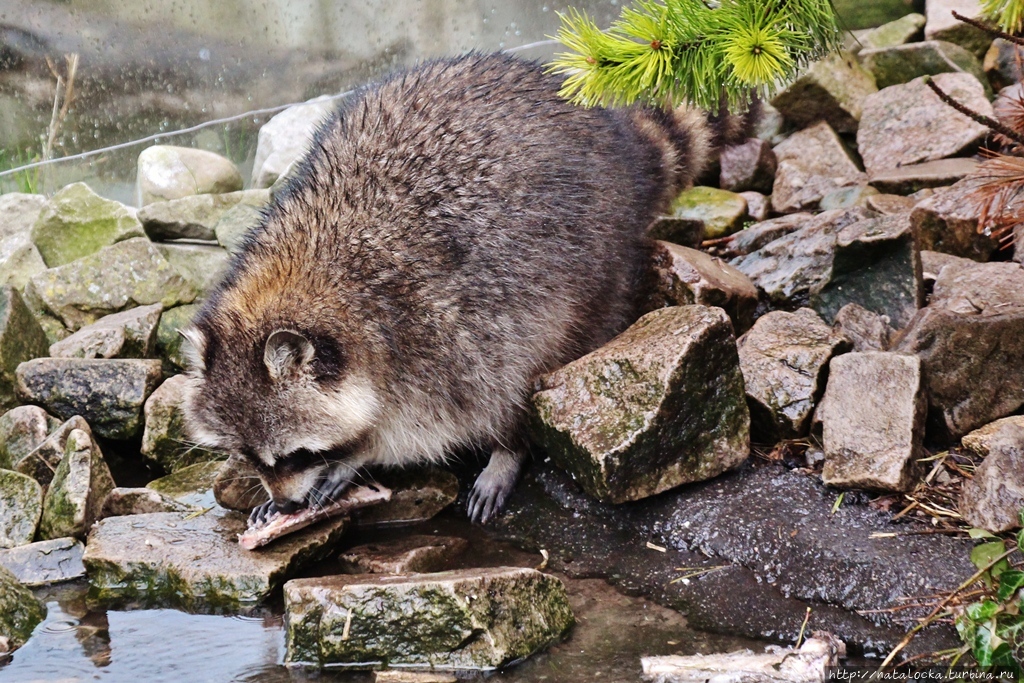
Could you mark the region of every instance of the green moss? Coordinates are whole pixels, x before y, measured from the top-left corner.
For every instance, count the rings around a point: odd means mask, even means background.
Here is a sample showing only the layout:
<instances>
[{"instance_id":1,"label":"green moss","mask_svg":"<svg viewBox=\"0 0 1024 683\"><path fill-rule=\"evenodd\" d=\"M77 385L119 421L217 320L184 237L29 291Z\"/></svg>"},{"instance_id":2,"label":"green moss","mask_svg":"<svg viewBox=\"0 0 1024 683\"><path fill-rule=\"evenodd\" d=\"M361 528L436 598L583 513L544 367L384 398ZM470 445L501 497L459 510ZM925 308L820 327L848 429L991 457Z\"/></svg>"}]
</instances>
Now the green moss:
<instances>
[{"instance_id":1,"label":"green moss","mask_svg":"<svg viewBox=\"0 0 1024 683\"><path fill-rule=\"evenodd\" d=\"M43 492L39 484L32 478L16 472L0 469L0 548L8 548L30 543L34 538L42 510Z\"/></svg>"},{"instance_id":2,"label":"green moss","mask_svg":"<svg viewBox=\"0 0 1024 683\"><path fill-rule=\"evenodd\" d=\"M37 625L42 622L45 612L42 606L28 589L24 587L10 571L0 565L0 635L7 638L12 649L22 646L28 639Z\"/></svg>"}]
</instances>

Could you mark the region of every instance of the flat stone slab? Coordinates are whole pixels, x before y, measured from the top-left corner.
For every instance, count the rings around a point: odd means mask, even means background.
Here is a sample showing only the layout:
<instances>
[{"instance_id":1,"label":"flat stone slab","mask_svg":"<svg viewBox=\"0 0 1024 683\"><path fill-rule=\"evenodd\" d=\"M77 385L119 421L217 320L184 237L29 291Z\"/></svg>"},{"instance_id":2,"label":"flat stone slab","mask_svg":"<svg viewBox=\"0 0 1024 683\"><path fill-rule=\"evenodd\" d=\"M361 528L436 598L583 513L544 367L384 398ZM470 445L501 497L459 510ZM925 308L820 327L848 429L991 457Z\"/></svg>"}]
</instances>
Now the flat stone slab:
<instances>
[{"instance_id":1,"label":"flat stone slab","mask_svg":"<svg viewBox=\"0 0 1024 683\"><path fill-rule=\"evenodd\" d=\"M749 448L749 417L732 326L723 310L701 306L668 307L649 313L608 344L541 379L542 390L534 395L534 435L555 463L567 470L593 497L613 503L649 497L681 484L710 478L745 461Z\"/></svg>"},{"instance_id":2,"label":"flat stone slab","mask_svg":"<svg viewBox=\"0 0 1024 683\"><path fill-rule=\"evenodd\" d=\"M455 501L459 492L458 479L449 471L436 467L429 467L379 472L375 480L393 492L390 501L353 511L354 524L366 526L404 524L431 519Z\"/></svg>"},{"instance_id":3,"label":"flat stone slab","mask_svg":"<svg viewBox=\"0 0 1024 683\"><path fill-rule=\"evenodd\" d=\"M0 470L0 548L12 548L30 543L34 538L42 510L43 492L38 483L32 478L14 471Z\"/></svg>"},{"instance_id":4,"label":"flat stone slab","mask_svg":"<svg viewBox=\"0 0 1024 683\"><path fill-rule=\"evenodd\" d=\"M86 573L82 560L85 546L75 538L62 538L37 542L15 548L0 551L0 565L10 571L22 585L29 587L39 587L73 580L84 577Z\"/></svg>"},{"instance_id":5,"label":"flat stone slab","mask_svg":"<svg viewBox=\"0 0 1024 683\"><path fill-rule=\"evenodd\" d=\"M180 502L162 493L147 487L114 487L107 496L103 503L100 515L100 519L109 517L164 512L191 512L197 510L195 506Z\"/></svg>"},{"instance_id":6,"label":"flat stone slab","mask_svg":"<svg viewBox=\"0 0 1024 683\"><path fill-rule=\"evenodd\" d=\"M226 211L240 203L244 203L259 207L266 205L270 199L268 190L250 190L221 194L204 194L188 196L166 201L155 202L142 207L138 212L138 218L148 236L153 240L188 239L211 241L216 239L214 229L216 224Z\"/></svg>"},{"instance_id":7,"label":"flat stone slab","mask_svg":"<svg viewBox=\"0 0 1024 683\"><path fill-rule=\"evenodd\" d=\"M817 414L822 423L825 460L822 478L824 483L837 487L895 491L906 491L913 488L922 472L920 463L927 407L921 363L916 356L883 352L854 352L834 358L830 364L828 385Z\"/></svg>"},{"instance_id":8,"label":"flat stone slab","mask_svg":"<svg viewBox=\"0 0 1024 683\"><path fill-rule=\"evenodd\" d=\"M246 527L246 516L217 508L204 514L158 513L105 518L93 527L83 560L88 572L90 583L89 598L103 604L128 604L149 607L168 607L200 611L229 612L256 606L301 565L322 558L334 545L346 526L345 518L330 520L284 538L258 551L245 551L236 540Z\"/></svg>"},{"instance_id":9,"label":"flat stone slab","mask_svg":"<svg viewBox=\"0 0 1024 683\"><path fill-rule=\"evenodd\" d=\"M881 192L903 195L913 193L923 189L950 186L977 170L980 162L967 158L954 158L929 161L879 171L870 175L870 183ZM908 211L914 207L912 205L904 210Z\"/></svg>"},{"instance_id":10,"label":"flat stone slab","mask_svg":"<svg viewBox=\"0 0 1024 683\"><path fill-rule=\"evenodd\" d=\"M1014 425L1024 428L1024 415L1014 415L1002 418L970 432L962 438L961 444L964 449L981 458L986 457L990 451L992 437L1007 425Z\"/></svg>"},{"instance_id":11,"label":"flat stone slab","mask_svg":"<svg viewBox=\"0 0 1024 683\"><path fill-rule=\"evenodd\" d=\"M882 25L875 28L854 32L861 49L861 53L866 50L893 47L907 43L921 33L926 23L926 17L920 14L912 13Z\"/></svg>"},{"instance_id":12,"label":"flat stone slab","mask_svg":"<svg viewBox=\"0 0 1024 683\"><path fill-rule=\"evenodd\" d=\"M395 575L415 573L437 572L449 567L452 560L467 549L469 543L465 539L450 536L413 535L390 541L366 544L350 548L339 555L339 560L344 571L351 574L388 574Z\"/></svg>"},{"instance_id":13,"label":"flat stone slab","mask_svg":"<svg viewBox=\"0 0 1024 683\"><path fill-rule=\"evenodd\" d=\"M409 577L373 576L339 576L292 580L285 585L287 640L286 663L320 666L342 664L352 667L378 668L382 665L461 670L492 670L532 655L560 641L575 623L564 586L558 579L527 568L493 568L461 570Z\"/></svg>"},{"instance_id":14,"label":"flat stone slab","mask_svg":"<svg viewBox=\"0 0 1024 683\"><path fill-rule=\"evenodd\" d=\"M937 190L935 194L919 202L912 211L911 218L921 251L939 252L980 261L987 261L989 257L998 247L997 239L978 230L980 209L970 198L975 186L972 181L965 179L956 183L950 187ZM1019 210L1018 203L1011 201L1008 209Z\"/></svg>"},{"instance_id":15,"label":"flat stone slab","mask_svg":"<svg viewBox=\"0 0 1024 683\"><path fill-rule=\"evenodd\" d=\"M197 508L206 508L216 505L216 500L214 494L215 483L221 471L223 465L223 461L205 461L184 467L148 483L147 487L177 502Z\"/></svg>"},{"instance_id":16,"label":"flat stone slab","mask_svg":"<svg viewBox=\"0 0 1024 683\"><path fill-rule=\"evenodd\" d=\"M989 453L975 471L973 478L965 481L959 507L965 521L973 526L995 533L1005 532L1020 526L1020 512L1024 504L1024 425L1004 422L992 436L989 445Z\"/></svg>"},{"instance_id":17,"label":"flat stone slab","mask_svg":"<svg viewBox=\"0 0 1024 683\"><path fill-rule=\"evenodd\" d=\"M905 83L921 76L952 72L969 73L983 83L986 79L981 63L976 56L961 46L943 41L924 41L884 48L863 50L858 54L866 69L872 73L879 89Z\"/></svg>"},{"instance_id":18,"label":"flat stone slab","mask_svg":"<svg viewBox=\"0 0 1024 683\"><path fill-rule=\"evenodd\" d=\"M50 357L77 358L147 358L154 353L156 338L155 334L163 309L162 305L158 303L146 306L141 306L103 317L96 322L81 329L62 340L50 345L49 352Z\"/></svg>"},{"instance_id":19,"label":"flat stone slab","mask_svg":"<svg viewBox=\"0 0 1024 683\"><path fill-rule=\"evenodd\" d=\"M740 228L747 211L746 200L737 193L710 187L698 186L683 191L674 201L668 211L672 219L697 222L703 226L703 239L714 239L731 234Z\"/></svg>"},{"instance_id":20,"label":"flat stone slab","mask_svg":"<svg viewBox=\"0 0 1024 683\"><path fill-rule=\"evenodd\" d=\"M817 209L825 196L839 189L855 186L867 182L867 177L858 166L834 130L824 121L793 134L773 149L779 162L772 193L772 207L781 214Z\"/></svg>"},{"instance_id":21,"label":"flat stone slab","mask_svg":"<svg viewBox=\"0 0 1024 683\"><path fill-rule=\"evenodd\" d=\"M730 252L742 256L752 253L774 241L803 227L816 218L811 213L801 212L786 215L759 222L733 234L728 241Z\"/></svg>"}]
</instances>

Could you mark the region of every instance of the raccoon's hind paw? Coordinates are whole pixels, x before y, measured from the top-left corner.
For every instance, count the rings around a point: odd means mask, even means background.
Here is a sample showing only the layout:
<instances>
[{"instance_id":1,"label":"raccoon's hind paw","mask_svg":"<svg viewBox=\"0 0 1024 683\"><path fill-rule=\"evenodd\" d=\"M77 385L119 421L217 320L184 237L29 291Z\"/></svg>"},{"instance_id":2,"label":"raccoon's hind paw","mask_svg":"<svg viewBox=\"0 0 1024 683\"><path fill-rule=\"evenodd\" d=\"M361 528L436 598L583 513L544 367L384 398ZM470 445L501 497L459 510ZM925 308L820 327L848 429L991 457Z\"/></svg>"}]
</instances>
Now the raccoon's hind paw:
<instances>
[{"instance_id":1,"label":"raccoon's hind paw","mask_svg":"<svg viewBox=\"0 0 1024 683\"><path fill-rule=\"evenodd\" d=\"M524 456L501 448L495 448L487 466L479 476L475 482L467 503L467 512L471 521L485 524L488 520L502 511L517 481Z\"/></svg>"}]
</instances>

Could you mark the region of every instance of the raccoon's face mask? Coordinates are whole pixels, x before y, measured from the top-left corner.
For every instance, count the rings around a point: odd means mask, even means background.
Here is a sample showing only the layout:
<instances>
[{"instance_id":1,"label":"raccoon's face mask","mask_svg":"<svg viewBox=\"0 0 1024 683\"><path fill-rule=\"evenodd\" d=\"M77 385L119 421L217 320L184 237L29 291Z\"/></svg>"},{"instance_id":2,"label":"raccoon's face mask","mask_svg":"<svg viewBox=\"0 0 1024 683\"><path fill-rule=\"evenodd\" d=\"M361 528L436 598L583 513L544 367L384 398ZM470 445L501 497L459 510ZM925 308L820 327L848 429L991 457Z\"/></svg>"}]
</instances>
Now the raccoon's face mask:
<instances>
[{"instance_id":1,"label":"raccoon's face mask","mask_svg":"<svg viewBox=\"0 0 1024 683\"><path fill-rule=\"evenodd\" d=\"M318 340L295 329L277 329L270 333L261 347L241 353L218 340L211 331L193 327L183 333L189 346L190 380L183 407L187 431L198 444L247 457L276 501L303 502L325 479L337 477L332 470L355 468L359 450L377 418L379 407L376 391L368 379L346 370L342 352L332 340Z\"/></svg>"}]
</instances>

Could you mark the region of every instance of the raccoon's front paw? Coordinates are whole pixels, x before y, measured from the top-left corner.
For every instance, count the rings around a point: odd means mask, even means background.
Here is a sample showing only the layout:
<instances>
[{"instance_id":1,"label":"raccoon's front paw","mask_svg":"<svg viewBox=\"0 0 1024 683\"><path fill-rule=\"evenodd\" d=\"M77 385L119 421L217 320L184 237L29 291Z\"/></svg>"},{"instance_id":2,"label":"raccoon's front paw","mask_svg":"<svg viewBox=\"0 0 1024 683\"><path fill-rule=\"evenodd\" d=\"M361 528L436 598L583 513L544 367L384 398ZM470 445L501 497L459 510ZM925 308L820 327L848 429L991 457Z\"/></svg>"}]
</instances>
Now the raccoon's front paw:
<instances>
[{"instance_id":1,"label":"raccoon's front paw","mask_svg":"<svg viewBox=\"0 0 1024 683\"><path fill-rule=\"evenodd\" d=\"M248 519L248 527L253 528L261 526L280 511L278 507L271 501L267 501L253 509Z\"/></svg>"},{"instance_id":2,"label":"raccoon's front paw","mask_svg":"<svg viewBox=\"0 0 1024 683\"><path fill-rule=\"evenodd\" d=\"M517 481L523 458L520 454L498 448L493 452L487 467L483 470L475 482L467 503L467 510L470 520L474 522L485 523L493 516L501 512Z\"/></svg>"}]
</instances>

